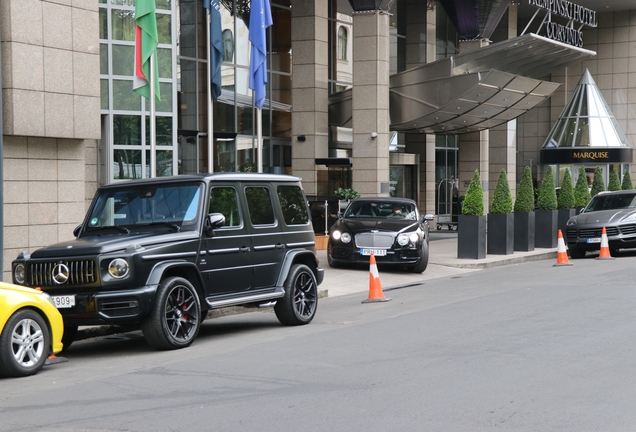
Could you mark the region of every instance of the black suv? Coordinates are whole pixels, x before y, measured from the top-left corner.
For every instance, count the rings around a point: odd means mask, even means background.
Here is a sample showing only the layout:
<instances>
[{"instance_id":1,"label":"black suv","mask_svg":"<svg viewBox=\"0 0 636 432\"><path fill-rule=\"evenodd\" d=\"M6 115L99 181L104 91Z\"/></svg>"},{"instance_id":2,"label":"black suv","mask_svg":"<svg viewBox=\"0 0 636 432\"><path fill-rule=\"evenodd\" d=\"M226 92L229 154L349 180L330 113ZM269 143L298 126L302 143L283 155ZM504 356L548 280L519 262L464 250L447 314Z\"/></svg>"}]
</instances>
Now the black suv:
<instances>
[{"instance_id":1,"label":"black suv","mask_svg":"<svg viewBox=\"0 0 636 432\"><path fill-rule=\"evenodd\" d=\"M306 199L299 178L285 175L233 173L219 173L130 181L103 186L97 191L84 221L74 232L76 239L37 250L32 253L22 252L12 264L13 283L41 289L51 295L65 321L64 344L66 349L73 340L79 325L116 324L140 324L147 342L154 347L162 349L183 348L192 343L208 310L235 305L254 307L272 305L280 322L286 325L308 324L315 315L318 297L317 286L322 282L324 274L316 256L315 239Z\"/></svg>"}]
</instances>

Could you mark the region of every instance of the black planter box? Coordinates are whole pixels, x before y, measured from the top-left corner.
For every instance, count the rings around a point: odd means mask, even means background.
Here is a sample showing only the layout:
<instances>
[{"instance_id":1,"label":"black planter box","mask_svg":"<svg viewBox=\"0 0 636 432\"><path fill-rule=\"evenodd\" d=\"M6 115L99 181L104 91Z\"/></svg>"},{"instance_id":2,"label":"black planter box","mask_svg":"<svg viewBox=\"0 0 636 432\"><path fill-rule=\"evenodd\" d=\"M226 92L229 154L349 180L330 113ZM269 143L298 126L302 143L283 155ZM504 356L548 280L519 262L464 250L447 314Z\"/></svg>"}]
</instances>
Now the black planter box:
<instances>
[{"instance_id":1,"label":"black planter box","mask_svg":"<svg viewBox=\"0 0 636 432\"><path fill-rule=\"evenodd\" d=\"M548 211L550 210L539 210L535 212L535 247L540 248L557 248L558 217L558 211L556 210Z\"/></svg>"},{"instance_id":2,"label":"black planter box","mask_svg":"<svg viewBox=\"0 0 636 432\"><path fill-rule=\"evenodd\" d=\"M535 211L531 212L521 212L513 213L514 217L514 251L533 251L535 248Z\"/></svg>"},{"instance_id":3,"label":"black planter box","mask_svg":"<svg viewBox=\"0 0 636 432\"><path fill-rule=\"evenodd\" d=\"M572 217L576 215L576 209L558 209L558 229L561 230L562 234L565 238L566 229L567 225L567 221Z\"/></svg>"},{"instance_id":4,"label":"black planter box","mask_svg":"<svg viewBox=\"0 0 636 432\"><path fill-rule=\"evenodd\" d=\"M504 214L495 214L489 213L487 221L487 254L504 255L512 254L514 251L514 213Z\"/></svg>"},{"instance_id":5,"label":"black planter box","mask_svg":"<svg viewBox=\"0 0 636 432\"><path fill-rule=\"evenodd\" d=\"M458 215L458 244L457 258L482 259L486 257L486 215L476 216Z\"/></svg>"}]
</instances>

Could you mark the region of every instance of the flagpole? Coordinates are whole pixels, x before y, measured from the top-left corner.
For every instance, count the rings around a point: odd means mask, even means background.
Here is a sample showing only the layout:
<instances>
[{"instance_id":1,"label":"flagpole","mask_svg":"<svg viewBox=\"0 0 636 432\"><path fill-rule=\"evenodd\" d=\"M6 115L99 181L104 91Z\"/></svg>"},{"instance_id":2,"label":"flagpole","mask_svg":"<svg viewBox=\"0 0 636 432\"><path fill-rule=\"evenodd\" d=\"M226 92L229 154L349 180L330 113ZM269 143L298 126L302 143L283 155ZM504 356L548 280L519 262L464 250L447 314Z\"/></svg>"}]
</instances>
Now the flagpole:
<instances>
[{"instance_id":1,"label":"flagpole","mask_svg":"<svg viewBox=\"0 0 636 432\"><path fill-rule=\"evenodd\" d=\"M206 40L208 56L209 56L207 64L207 81L208 85L207 89L208 111L207 125L208 132L207 136L208 152L208 156L207 160L209 173L213 173L213 105L212 94L211 71L211 65L212 59L210 55L211 51L210 32L211 17L210 16L211 11L207 8L207 29L206 31L207 35Z\"/></svg>"},{"instance_id":2,"label":"flagpole","mask_svg":"<svg viewBox=\"0 0 636 432\"><path fill-rule=\"evenodd\" d=\"M156 112L155 89L155 76L154 72L155 66L155 52L153 52L150 57L150 71L149 75L150 87L150 155L150 177L152 178L156 177Z\"/></svg>"},{"instance_id":3,"label":"flagpole","mask_svg":"<svg viewBox=\"0 0 636 432\"><path fill-rule=\"evenodd\" d=\"M257 159L258 161L257 166L257 170L258 174L263 172L262 153L263 146L262 139L263 141L262 132L262 111L260 108L256 108L257 136Z\"/></svg>"}]
</instances>

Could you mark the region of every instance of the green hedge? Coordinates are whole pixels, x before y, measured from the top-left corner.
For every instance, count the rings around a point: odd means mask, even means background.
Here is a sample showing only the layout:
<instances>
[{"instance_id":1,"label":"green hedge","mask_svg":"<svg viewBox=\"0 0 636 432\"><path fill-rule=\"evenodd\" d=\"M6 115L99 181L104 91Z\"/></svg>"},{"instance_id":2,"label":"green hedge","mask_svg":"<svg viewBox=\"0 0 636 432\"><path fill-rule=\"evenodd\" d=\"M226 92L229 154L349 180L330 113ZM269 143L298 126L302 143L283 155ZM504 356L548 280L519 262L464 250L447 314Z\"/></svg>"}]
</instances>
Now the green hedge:
<instances>
[{"instance_id":1,"label":"green hedge","mask_svg":"<svg viewBox=\"0 0 636 432\"><path fill-rule=\"evenodd\" d=\"M633 185L630 174L629 170L627 170L624 175L623 177L622 184L622 190L629 190L633 189Z\"/></svg>"},{"instance_id":2,"label":"green hedge","mask_svg":"<svg viewBox=\"0 0 636 432\"><path fill-rule=\"evenodd\" d=\"M579 173L577 181L575 187L574 191L574 195L575 207L585 207L590 200L591 196L588 187L587 177L586 174L585 169L582 165L579 169Z\"/></svg>"},{"instance_id":3,"label":"green hedge","mask_svg":"<svg viewBox=\"0 0 636 432\"><path fill-rule=\"evenodd\" d=\"M562 182L558 199L558 209L571 209L575 207L574 203L574 199L572 179L570 172L566 167L564 177Z\"/></svg>"},{"instance_id":4,"label":"green hedge","mask_svg":"<svg viewBox=\"0 0 636 432\"><path fill-rule=\"evenodd\" d=\"M475 170L475 173L470 183L467 191L465 197L462 208L462 215L482 216L484 213L484 195L478 170Z\"/></svg>"},{"instance_id":5,"label":"green hedge","mask_svg":"<svg viewBox=\"0 0 636 432\"><path fill-rule=\"evenodd\" d=\"M608 185L608 191L617 191L622 189L618 171L615 167L614 169L611 170Z\"/></svg>"},{"instance_id":6,"label":"green hedge","mask_svg":"<svg viewBox=\"0 0 636 432\"><path fill-rule=\"evenodd\" d=\"M507 214L512 212L512 198L510 190L506 172L502 169L499 175L492 202L490 207L489 212L495 214Z\"/></svg>"},{"instance_id":7,"label":"green hedge","mask_svg":"<svg viewBox=\"0 0 636 432\"><path fill-rule=\"evenodd\" d=\"M514 206L514 212L529 212L534 211L534 191L530 167L526 166L518 189Z\"/></svg>"},{"instance_id":8,"label":"green hedge","mask_svg":"<svg viewBox=\"0 0 636 432\"><path fill-rule=\"evenodd\" d=\"M601 166L597 166L594 173L594 179L592 184L592 188L590 192L591 196L593 197L599 193L605 191L605 186L602 175L602 171L600 167Z\"/></svg>"},{"instance_id":9,"label":"green hedge","mask_svg":"<svg viewBox=\"0 0 636 432\"><path fill-rule=\"evenodd\" d=\"M548 166L547 172L543 178L539 193L536 210L557 210L557 199L556 195L554 175L552 170L552 166Z\"/></svg>"}]
</instances>

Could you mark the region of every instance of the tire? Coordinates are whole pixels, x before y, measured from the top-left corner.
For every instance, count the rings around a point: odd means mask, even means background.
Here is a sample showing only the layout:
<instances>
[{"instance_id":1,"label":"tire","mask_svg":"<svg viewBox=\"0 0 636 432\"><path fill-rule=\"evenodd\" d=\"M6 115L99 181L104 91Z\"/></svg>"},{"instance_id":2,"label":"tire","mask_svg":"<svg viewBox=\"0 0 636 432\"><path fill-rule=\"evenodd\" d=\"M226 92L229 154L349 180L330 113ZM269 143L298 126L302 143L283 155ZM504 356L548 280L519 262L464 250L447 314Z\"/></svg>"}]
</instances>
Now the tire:
<instances>
[{"instance_id":1,"label":"tire","mask_svg":"<svg viewBox=\"0 0 636 432\"><path fill-rule=\"evenodd\" d=\"M202 317L198 294L192 284L186 279L179 277L170 277L163 280L157 289L154 305L148 318L142 322L141 327L145 338L148 344L157 349L166 350L184 348L192 344L198 333Z\"/></svg>"},{"instance_id":2,"label":"tire","mask_svg":"<svg viewBox=\"0 0 636 432\"><path fill-rule=\"evenodd\" d=\"M71 346L75 339L77 334L78 329L78 325L71 325L64 323L64 330L63 335L61 340L63 344L62 352L67 350Z\"/></svg>"},{"instance_id":3,"label":"tire","mask_svg":"<svg viewBox=\"0 0 636 432\"><path fill-rule=\"evenodd\" d=\"M421 256L420 262L414 266L408 266L408 270L415 273L421 273L425 271L428 265L429 257L429 245L425 240L422 245Z\"/></svg>"},{"instance_id":4,"label":"tire","mask_svg":"<svg viewBox=\"0 0 636 432\"><path fill-rule=\"evenodd\" d=\"M0 375L8 377L19 377L33 375L42 369L50 352L51 342L50 330L45 319L32 309L21 309L13 314L6 323L0 338Z\"/></svg>"},{"instance_id":5,"label":"tire","mask_svg":"<svg viewBox=\"0 0 636 432\"><path fill-rule=\"evenodd\" d=\"M297 325L304 325L310 323L315 315L318 303L318 293L316 280L314 275L310 268L303 264L297 264L292 266L284 285L285 291L284 297L278 300L274 308L278 320L284 325L292 326Z\"/></svg>"},{"instance_id":6,"label":"tire","mask_svg":"<svg viewBox=\"0 0 636 432\"><path fill-rule=\"evenodd\" d=\"M574 247L570 247L569 249L570 257L573 259L580 259L585 257L586 252L578 249L579 248Z\"/></svg>"}]
</instances>

